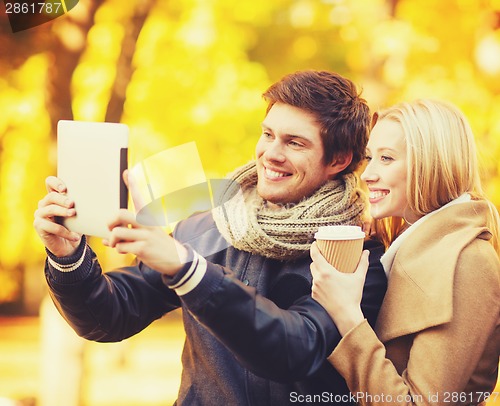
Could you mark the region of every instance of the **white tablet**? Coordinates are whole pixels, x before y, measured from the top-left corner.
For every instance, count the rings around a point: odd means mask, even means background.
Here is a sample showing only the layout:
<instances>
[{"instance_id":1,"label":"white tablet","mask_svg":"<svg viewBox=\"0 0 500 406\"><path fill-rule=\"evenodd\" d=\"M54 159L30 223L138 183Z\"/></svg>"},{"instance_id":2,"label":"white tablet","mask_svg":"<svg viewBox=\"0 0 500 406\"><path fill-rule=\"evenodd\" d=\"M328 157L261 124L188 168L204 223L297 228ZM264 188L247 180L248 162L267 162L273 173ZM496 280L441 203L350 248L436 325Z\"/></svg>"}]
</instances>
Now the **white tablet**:
<instances>
[{"instance_id":1,"label":"white tablet","mask_svg":"<svg viewBox=\"0 0 500 406\"><path fill-rule=\"evenodd\" d=\"M64 219L64 224L69 230L82 234L106 238L110 235L107 225L116 214L120 208L127 208L128 194L122 175L127 166L128 138L129 129L127 125L116 123L90 122L61 120L58 122L57 139L57 175L65 184L67 188L67 195L75 201L76 217Z\"/></svg>"}]
</instances>

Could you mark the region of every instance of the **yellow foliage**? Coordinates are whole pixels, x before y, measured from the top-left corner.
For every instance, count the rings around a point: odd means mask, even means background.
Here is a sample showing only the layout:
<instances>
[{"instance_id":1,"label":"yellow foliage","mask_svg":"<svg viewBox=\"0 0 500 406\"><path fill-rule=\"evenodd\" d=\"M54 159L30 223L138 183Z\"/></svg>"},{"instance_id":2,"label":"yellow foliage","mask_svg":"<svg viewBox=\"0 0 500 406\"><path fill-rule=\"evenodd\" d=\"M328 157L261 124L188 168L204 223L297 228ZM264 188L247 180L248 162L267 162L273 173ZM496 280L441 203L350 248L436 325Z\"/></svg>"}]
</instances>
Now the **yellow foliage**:
<instances>
[{"instance_id":1,"label":"yellow foliage","mask_svg":"<svg viewBox=\"0 0 500 406\"><path fill-rule=\"evenodd\" d=\"M400 0L396 2L381 0L280 0L269 2L235 2L231 0L182 0L175 2L156 1L138 37L132 65L133 74L127 86L122 120L131 127L130 166L169 147L195 141L207 177L219 177L252 158L265 108L261 95L268 85L291 71L310 68L335 70L355 81L374 110L404 99L427 97L447 99L458 105L467 115L475 132L484 168L486 189L495 203L500 206L500 121L500 77L498 13L500 6L499 0ZM51 68L48 50L32 54L19 68L13 68L0 78L0 227L0 273L16 269L17 265L43 261L44 252L32 228L33 212L44 193L44 177L55 172L54 141L50 134L50 118L45 104L48 87L46 74ZM76 120L103 120L116 78L117 64L124 36L139 3L108 0L98 9L93 26L88 33L82 32L63 17L53 27L53 35L63 39L71 52L85 47L72 79L73 112ZM76 7L71 16L81 18ZM8 284L0 283L4 292Z\"/></svg>"}]
</instances>

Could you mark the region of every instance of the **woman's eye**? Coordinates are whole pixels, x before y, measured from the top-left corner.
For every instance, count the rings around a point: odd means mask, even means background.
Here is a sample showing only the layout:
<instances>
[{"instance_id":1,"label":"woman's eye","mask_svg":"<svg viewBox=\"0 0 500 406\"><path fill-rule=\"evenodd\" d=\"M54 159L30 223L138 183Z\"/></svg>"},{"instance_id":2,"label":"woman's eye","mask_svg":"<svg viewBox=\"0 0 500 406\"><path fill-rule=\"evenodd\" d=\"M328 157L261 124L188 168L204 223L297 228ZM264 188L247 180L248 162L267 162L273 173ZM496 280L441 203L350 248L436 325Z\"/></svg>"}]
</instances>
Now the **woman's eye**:
<instances>
[{"instance_id":1,"label":"woman's eye","mask_svg":"<svg viewBox=\"0 0 500 406\"><path fill-rule=\"evenodd\" d=\"M368 155L365 155L364 159L369 162L370 160L371 162L372 157Z\"/></svg>"},{"instance_id":2,"label":"woman's eye","mask_svg":"<svg viewBox=\"0 0 500 406\"><path fill-rule=\"evenodd\" d=\"M383 156L385 155L381 156L381 160L382 162L386 162L393 161L393 158L389 156Z\"/></svg>"}]
</instances>

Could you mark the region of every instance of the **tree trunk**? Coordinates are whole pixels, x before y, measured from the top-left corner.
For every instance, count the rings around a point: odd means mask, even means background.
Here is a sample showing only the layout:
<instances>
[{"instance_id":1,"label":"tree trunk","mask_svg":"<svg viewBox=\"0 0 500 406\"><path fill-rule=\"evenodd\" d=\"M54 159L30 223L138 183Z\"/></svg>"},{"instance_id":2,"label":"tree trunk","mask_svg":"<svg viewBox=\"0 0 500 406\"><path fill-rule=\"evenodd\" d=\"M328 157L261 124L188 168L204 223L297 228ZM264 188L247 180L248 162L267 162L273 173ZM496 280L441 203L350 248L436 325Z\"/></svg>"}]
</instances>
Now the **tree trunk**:
<instances>
[{"instance_id":1,"label":"tree trunk","mask_svg":"<svg viewBox=\"0 0 500 406\"><path fill-rule=\"evenodd\" d=\"M389 11L389 13L391 17L395 17L396 16L396 12L399 0L389 0L390 13Z\"/></svg>"},{"instance_id":2,"label":"tree trunk","mask_svg":"<svg viewBox=\"0 0 500 406\"><path fill-rule=\"evenodd\" d=\"M126 26L126 31L122 43L121 52L117 63L117 67L115 79L106 112L105 119L106 122L120 122L122 118L126 96L126 91L135 70L132 63L136 48L137 40L147 18L155 4L157 0L146 0L138 2L133 14Z\"/></svg>"},{"instance_id":3,"label":"tree trunk","mask_svg":"<svg viewBox=\"0 0 500 406\"><path fill-rule=\"evenodd\" d=\"M80 58L86 47L86 40L88 32L93 25L96 12L104 0L81 0L76 8L66 14L63 21L54 22L55 31L52 37L52 43L48 53L51 60L47 78L47 89L46 104L51 123L51 131L52 139L56 139L57 123L60 119L73 119L71 85L71 81L75 70L78 65ZM72 36L70 41L66 35L70 33ZM74 40L79 37L77 41Z\"/></svg>"}]
</instances>

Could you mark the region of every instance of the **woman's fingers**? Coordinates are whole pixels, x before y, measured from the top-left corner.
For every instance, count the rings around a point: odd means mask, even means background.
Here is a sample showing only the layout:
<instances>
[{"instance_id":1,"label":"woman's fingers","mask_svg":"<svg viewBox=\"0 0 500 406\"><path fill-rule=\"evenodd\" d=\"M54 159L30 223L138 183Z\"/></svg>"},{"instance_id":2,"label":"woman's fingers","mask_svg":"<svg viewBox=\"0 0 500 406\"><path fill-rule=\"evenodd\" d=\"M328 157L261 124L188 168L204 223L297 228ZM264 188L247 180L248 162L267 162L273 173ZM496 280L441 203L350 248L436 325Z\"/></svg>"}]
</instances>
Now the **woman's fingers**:
<instances>
[{"instance_id":1,"label":"woman's fingers","mask_svg":"<svg viewBox=\"0 0 500 406\"><path fill-rule=\"evenodd\" d=\"M363 280L366 276L366 275L369 265L369 256L370 252L368 250L364 250L361 256L357 267L355 271L356 274L360 274L363 276Z\"/></svg>"},{"instance_id":2,"label":"woman's fingers","mask_svg":"<svg viewBox=\"0 0 500 406\"><path fill-rule=\"evenodd\" d=\"M313 261L315 263L321 267L329 267L333 268L324 257L321 253L318 247L316 242L313 242L311 246L310 253L311 258Z\"/></svg>"}]
</instances>

